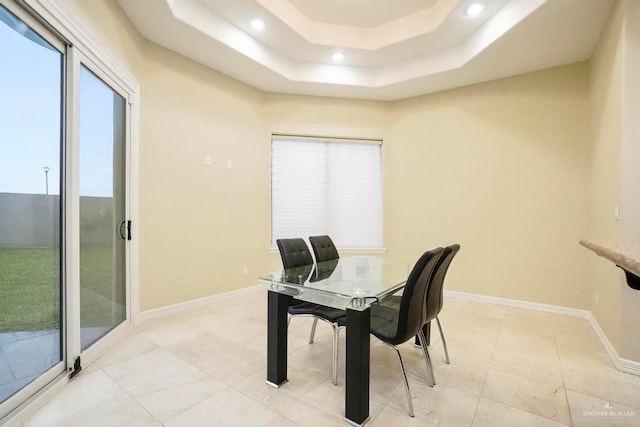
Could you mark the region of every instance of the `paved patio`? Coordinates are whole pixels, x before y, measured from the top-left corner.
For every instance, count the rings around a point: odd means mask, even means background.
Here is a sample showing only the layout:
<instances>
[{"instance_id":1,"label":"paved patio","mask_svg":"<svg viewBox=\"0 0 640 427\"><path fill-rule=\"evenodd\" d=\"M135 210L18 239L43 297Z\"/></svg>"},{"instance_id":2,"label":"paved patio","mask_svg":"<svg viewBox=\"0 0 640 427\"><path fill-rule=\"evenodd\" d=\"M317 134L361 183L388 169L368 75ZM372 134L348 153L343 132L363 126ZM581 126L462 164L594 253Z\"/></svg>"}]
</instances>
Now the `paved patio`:
<instances>
[{"instance_id":1,"label":"paved patio","mask_svg":"<svg viewBox=\"0 0 640 427\"><path fill-rule=\"evenodd\" d=\"M0 333L0 402L5 400L61 360L60 330L43 330L41 331L31 331Z\"/></svg>"}]
</instances>

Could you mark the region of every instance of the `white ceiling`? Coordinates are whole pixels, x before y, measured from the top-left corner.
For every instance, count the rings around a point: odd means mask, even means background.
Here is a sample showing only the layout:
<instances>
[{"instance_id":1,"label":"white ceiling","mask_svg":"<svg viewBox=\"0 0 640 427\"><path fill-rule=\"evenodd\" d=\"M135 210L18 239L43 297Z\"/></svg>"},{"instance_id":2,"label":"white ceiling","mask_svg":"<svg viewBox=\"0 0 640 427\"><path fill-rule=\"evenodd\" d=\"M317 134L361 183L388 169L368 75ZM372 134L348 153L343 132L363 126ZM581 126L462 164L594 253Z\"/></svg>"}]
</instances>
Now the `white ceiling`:
<instances>
[{"instance_id":1,"label":"white ceiling","mask_svg":"<svg viewBox=\"0 0 640 427\"><path fill-rule=\"evenodd\" d=\"M385 23L432 7L438 1L436 0L350 0L290 0L289 2L308 18L318 22L358 27L375 27Z\"/></svg>"},{"instance_id":2,"label":"white ceiling","mask_svg":"<svg viewBox=\"0 0 640 427\"><path fill-rule=\"evenodd\" d=\"M464 12L471 0L117 0L142 35L150 40L264 91L385 100L395 100L584 60L590 57L614 0L481 0L487 7L478 17L469 17ZM263 20L266 26L261 32L253 29L249 23L256 18ZM338 64L330 58L334 51L345 52L346 59Z\"/></svg>"}]
</instances>

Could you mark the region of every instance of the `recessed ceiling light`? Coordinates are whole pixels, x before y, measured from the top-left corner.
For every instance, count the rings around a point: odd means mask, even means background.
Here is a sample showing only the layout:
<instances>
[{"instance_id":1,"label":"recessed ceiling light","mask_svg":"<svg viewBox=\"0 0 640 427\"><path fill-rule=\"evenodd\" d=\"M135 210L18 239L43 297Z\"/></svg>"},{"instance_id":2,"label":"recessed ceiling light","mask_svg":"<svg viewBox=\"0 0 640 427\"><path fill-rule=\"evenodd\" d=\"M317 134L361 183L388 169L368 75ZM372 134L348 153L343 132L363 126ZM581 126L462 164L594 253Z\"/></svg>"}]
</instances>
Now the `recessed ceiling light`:
<instances>
[{"instance_id":1,"label":"recessed ceiling light","mask_svg":"<svg viewBox=\"0 0 640 427\"><path fill-rule=\"evenodd\" d=\"M253 29L260 31L264 29L265 27L265 22L259 19L254 19L250 24Z\"/></svg>"},{"instance_id":2,"label":"recessed ceiling light","mask_svg":"<svg viewBox=\"0 0 640 427\"><path fill-rule=\"evenodd\" d=\"M474 16L478 15L483 12L485 8L485 4L483 3L471 3L465 10L465 14L468 16Z\"/></svg>"},{"instance_id":3,"label":"recessed ceiling light","mask_svg":"<svg viewBox=\"0 0 640 427\"><path fill-rule=\"evenodd\" d=\"M345 54L342 52L336 52L332 54L331 57L334 61L339 62L343 61L345 58Z\"/></svg>"}]
</instances>

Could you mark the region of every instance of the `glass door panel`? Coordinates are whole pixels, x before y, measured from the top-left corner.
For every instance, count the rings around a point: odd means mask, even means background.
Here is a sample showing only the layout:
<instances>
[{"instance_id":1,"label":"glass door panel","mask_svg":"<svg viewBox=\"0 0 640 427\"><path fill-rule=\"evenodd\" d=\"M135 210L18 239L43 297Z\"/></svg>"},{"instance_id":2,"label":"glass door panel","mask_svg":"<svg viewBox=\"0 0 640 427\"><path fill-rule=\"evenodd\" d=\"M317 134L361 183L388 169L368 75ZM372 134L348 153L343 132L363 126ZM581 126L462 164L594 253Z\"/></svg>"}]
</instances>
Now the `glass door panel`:
<instances>
[{"instance_id":1,"label":"glass door panel","mask_svg":"<svg viewBox=\"0 0 640 427\"><path fill-rule=\"evenodd\" d=\"M80 342L83 351L120 324L126 320L126 247L127 229L125 205L125 168L126 100L84 65L80 69L79 143L80 275Z\"/></svg>"},{"instance_id":2,"label":"glass door panel","mask_svg":"<svg viewBox=\"0 0 640 427\"><path fill-rule=\"evenodd\" d=\"M0 418L6 411L2 404L28 385L42 380L44 372L51 376L55 367L56 375L64 371L62 338L62 252L61 247L62 133L63 53L6 8L0 5L0 278Z\"/></svg>"}]
</instances>

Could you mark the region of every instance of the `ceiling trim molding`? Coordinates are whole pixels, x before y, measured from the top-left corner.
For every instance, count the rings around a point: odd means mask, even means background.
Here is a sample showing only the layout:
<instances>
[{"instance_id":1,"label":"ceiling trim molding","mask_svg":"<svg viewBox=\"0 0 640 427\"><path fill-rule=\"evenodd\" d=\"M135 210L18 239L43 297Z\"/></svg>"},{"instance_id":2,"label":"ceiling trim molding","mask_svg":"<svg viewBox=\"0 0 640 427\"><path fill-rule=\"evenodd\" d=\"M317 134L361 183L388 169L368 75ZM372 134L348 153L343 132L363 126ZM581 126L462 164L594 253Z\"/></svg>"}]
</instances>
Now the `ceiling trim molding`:
<instances>
[{"instance_id":1,"label":"ceiling trim molding","mask_svg":"<svg viewBox=\"0 0 640 427\"><path fill-rule=\"evenodd\" d=\"M260 6L263 2L290 4L288 0L256 0L244 2L242 9L233 13L245 13L231 18L211 8L207 0L117 0L141 34L149 40L266 92L273 92L386 100L400 99L588 59L594 47L614 0L507 0L493 3L494 9L471 33L455 42L432 45L432 50L415 51L413 56L395 55L406 59L375 62L382 65L372 66L334 65L321 57L328 50L315 51L314 55L296 56L291 45L303 50L316 48L291 31L280 31L280 39L270 39L268 45L260 41L260 37L240 25L244 20L248 23L253 14L265 10ZM466 24L458 12L449 16L459 28ZM417 39L392 48L414 49L419 44ZM378 53L353 51L353 55L387 55L386 50ZM468 1L456 0L459 9Z\"/></svg>"},{"instance_id":2,"label":"ceiling trim molding","mask_svg":"<svg viewBox=\"0 0 640 427\"><path fill-rule=\"evenodd\" d=\"M460 45L436 51L422 57L395 63L386 67L370 68L298 62L292 61L248 35L198 2L184 2L176 0L168 0L169 9L173 18L189 28L221 43L288 80L297 82L347 85L374 88L444 72L462 67L530 14L549 0L521 0L510 2L479 29ZM270 0L287 2L287 0Z\"/></svg>"}]
</instances>

